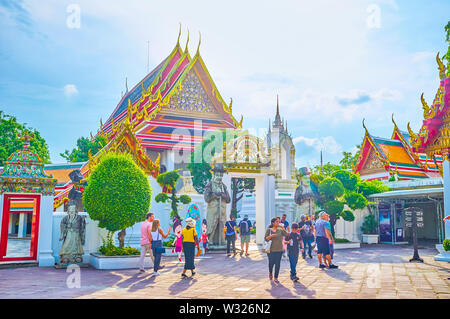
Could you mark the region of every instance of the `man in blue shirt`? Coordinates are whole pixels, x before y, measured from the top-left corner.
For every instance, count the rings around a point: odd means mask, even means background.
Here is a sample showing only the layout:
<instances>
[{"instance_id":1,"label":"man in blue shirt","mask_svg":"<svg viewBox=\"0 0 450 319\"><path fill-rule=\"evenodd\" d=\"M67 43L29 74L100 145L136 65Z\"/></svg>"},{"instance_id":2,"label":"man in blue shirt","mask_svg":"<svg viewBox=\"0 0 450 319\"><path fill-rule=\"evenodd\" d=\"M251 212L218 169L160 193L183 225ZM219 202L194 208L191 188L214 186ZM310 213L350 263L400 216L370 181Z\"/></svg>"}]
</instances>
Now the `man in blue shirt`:
<instances>
[{"instance_id":1,"label":"man in blue shirt","mask_svg":"<svg viewBox=\"0 0 450 319\"><path fill-rule=\"evenodd\" d=\"M331 270L339 267L333 264L332 263L330 253L330 246L333 242L329 226L327 219L328 214L321 212L318 219L315 224L315 233L318 252L319 268L323 268L327 267L322 263L322 256L324 256L324 260L326 260Z\"/></svg>"}]
</instances>

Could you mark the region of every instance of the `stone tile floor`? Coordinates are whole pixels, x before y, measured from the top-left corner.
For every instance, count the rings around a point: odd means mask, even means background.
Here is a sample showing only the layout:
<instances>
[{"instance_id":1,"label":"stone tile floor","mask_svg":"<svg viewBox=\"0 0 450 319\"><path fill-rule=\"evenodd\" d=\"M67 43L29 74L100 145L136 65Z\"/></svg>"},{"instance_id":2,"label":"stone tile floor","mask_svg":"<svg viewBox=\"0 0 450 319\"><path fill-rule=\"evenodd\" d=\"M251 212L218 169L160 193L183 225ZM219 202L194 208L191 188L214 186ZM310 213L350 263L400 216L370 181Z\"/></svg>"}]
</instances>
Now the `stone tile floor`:
<instances>
[{"instance_id":1,"label":"stone tile floor","mask_svg":"<svg viewBox=\"0 0 450 319\"><path fill-rule=\"evenodd\" d=\"M245 258L239 256L229 257L223 254L212 254L205 258L196 261L197 273L193 278L181 279L180 274L184 265L172 257L163 257L164 267L160 276L154 277L151 271L141 274L136 269L104 271L81 267L81 288L68 288L67 283L74 279L64 269L44 268L28 268L0 269L0 298L225 298L397 298L437 298L450 299L450 264L445 262L437 262L432 258L438 252L431 248L420 249L420 254L425 263L409 263L413 249L409 246L371 245L358 249L338 250L335 254L335 263L341 267L336 270L322 270L317 267L317 259L300 259L297 269L300 280L297 284L289 280L289 262L283 258L280 275L280 284L276 285L268 280L268 266L267 257L253 248L249 257Z\"/></svg>"}]
</instances>

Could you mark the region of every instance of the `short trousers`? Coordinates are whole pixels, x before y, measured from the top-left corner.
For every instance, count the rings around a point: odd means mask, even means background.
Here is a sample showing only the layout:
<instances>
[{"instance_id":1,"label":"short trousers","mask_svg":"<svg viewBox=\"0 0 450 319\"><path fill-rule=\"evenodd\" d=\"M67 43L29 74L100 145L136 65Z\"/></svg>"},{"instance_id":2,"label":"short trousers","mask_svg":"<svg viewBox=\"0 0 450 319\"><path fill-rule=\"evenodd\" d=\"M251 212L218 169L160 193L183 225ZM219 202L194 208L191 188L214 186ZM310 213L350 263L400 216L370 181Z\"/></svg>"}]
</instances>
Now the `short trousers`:
<instances>
[{"instance_id":1,"label":"short trousers","mask_svg":"<svg viewBox=\"0 0 450 319\"><path fill-rule=\"evenodd\" d=\"M329 240L327 237L323 237L317 236L319 237L316 237L317 248L317 252L318 254L329 255L330 253L330 247Z\"/></svg>"},{"instance_id":2,"label":"short trousers","mask_svg":"<svg viewBox=\"0 0 450 319\"><path fill-rule=\"evenodd\" d=\"M250 235L242 235L241 238L241 243L249 243L250 241Z\"/></svg>"}]
</instances>

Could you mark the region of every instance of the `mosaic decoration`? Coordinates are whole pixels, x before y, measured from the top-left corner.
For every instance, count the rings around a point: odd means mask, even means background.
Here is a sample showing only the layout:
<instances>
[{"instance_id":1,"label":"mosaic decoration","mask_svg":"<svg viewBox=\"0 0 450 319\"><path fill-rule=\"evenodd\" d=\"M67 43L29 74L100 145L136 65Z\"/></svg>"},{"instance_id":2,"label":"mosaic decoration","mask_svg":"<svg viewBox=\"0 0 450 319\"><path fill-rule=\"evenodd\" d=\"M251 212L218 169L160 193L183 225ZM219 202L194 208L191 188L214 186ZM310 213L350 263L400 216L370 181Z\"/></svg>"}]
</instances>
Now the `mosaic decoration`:
<instances>
[{"instance_id":1,"label":"mosaic decoration","mask_svg":"<svg viewBox=\"0 0 450 319\"><path fill-rule=\"evenodd\" d=\"M434 156L442 156L448 159L450 152L450 114L449 110L450 102L450 78L448 77L447 68L440 59L437 53L436 60L439 71L440 83L432 105L429 107L422 95L421 100L424 112L424 118L422 126L417 134L413 132L408 123L408 130L410 138L410 142L415 151L421 153L426 153L431 159Z\"/></svg>"},{"instance_id":2,"label":"mosaic decoration","mask_svg":"<svg viewBox=\"0 0 450 319\"><path fill-rule=\"evenodd\" d=\"M243 134L225 144L224 145L222 153L217 153L213 159L213 163L223 163L226 170L230 172L253 172L257 173L263 171L272 174L274 173L273 168L271 165L271 155L270 150L265 151L264 141L257 137L244 132Z\"/></svg>"},{"instance_id":3,"label":"mosaic decoration","mask_svg":"<svg viewBox=\"0 0 450 319\"><path fill-rule=\"evenodd\" d=\"M378 157L374 152L371 152L367 161L366 168L367 169L373 169L384 168L384 166L383 164Z\"/></svg>"},{"instance_id":4,"label":"mosaic decoration","mask_svg":"<svg viewBox=\"0 0 450 319\"><path fill-rule=\"evenodd\" d=\"M215 109L194 70L190 69L192 70L187 74L180 87L176 94L173 95L168 104L166 108L179 111L192 112L211 113L215 112Z\"/></svg>"},{"instance_id":5,"label":"mosaic decoration","mask_svg":"<svg viewBox=\"0 0 450 319\"><path fill-rule=\"evenodd\" d=\"M12 153L5 163L5 166L0 173L0 193L10 192L19 193L40 193L44 195L52 195L54 194L57 181L50 176L46 175L43 169L44 165L37 154L29 150L30 142L34 135L26 133L23 135L18 135L23 142L22 149Z\"/></svg>"}]
</instances>

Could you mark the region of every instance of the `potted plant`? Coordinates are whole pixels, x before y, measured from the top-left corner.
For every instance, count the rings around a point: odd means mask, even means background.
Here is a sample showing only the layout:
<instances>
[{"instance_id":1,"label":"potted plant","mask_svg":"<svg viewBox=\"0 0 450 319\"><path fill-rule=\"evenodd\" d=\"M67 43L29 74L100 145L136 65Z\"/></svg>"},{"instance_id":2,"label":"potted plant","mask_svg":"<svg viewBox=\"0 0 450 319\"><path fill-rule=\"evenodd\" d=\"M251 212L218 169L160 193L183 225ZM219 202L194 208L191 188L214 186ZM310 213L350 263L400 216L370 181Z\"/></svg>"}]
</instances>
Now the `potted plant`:
<instances>
[{"instance_id":1,"label":"potted plant","mask_svg":"<svg viewBox=\"0 0 450 319\"><path fill-rule=\"evenodd\" d=\"M365 243L370 244L374 244L378 243L379 239L379 235L377 233L377 227L378 225L374 215L370 214L364 218L364 221L361 227L362 235L362 242Z\"/></svg>"},{"instance_id":2,"label":"potted plant","mask_svg":"<svg viewBox=\"0 0 450 319\"><path fill-rule=\"evenodd\" d=\"M444 240L442 244L435 245L440 254L436 256L435 255L435 260L440 261L446 261L450 262L450 239L448 238Z\"/></svg>"}]
</instances>

